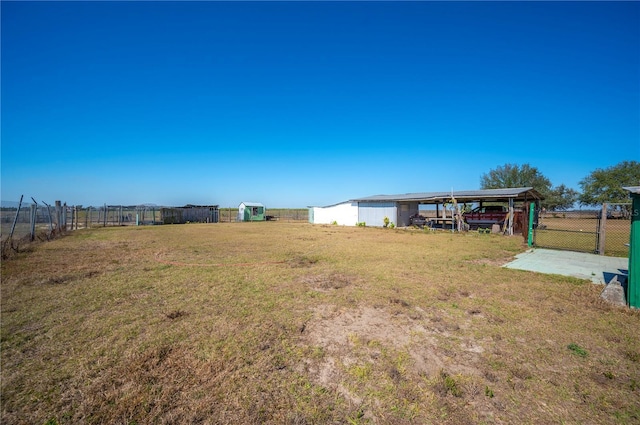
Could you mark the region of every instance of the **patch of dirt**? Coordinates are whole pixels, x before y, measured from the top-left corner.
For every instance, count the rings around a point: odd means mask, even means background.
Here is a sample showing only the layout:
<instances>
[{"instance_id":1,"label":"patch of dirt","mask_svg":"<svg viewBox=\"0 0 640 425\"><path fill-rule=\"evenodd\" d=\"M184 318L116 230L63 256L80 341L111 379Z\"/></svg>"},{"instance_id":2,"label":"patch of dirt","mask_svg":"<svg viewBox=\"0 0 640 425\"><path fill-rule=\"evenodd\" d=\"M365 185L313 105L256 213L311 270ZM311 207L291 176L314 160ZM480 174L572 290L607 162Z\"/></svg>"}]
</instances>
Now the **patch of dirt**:
<instances>
[{"instance_id":1,"label":"patch of dirt","mask_svg":"<svg viewBox=\"0 0 640 425\"><path fill-rule=\"evenodd\" d=\"M297 255L287 260L286 262L290 267L295 268L300 268L309 267L317 263L319 260L318 258L310 257L303 255Z\"/></svg>"},{"instance_id":2,"label":"patch of dirt","mask_svg":"<svg viewBox=\"0 0 640 425\"><path fill-rule=\"evenodd\" d=\"M187 312L180 310L175 310L168 313L165 313L165 316L169 319L173 320L179 318L188 314Z\"/></svg>"},{"instance_id":3,"label":"patch of dirt","mask_svg":"<svg viewBox=\"0 0 640 425\"><path fill-rule=\"evenodd\" d=\"M427 312L417 311L421 314L392 314L382 308L365 307L347 310L328 305L320 305L315 308L313 318L306 323L304 337L310 346L321 348L323 356L315 362L310 359L306 366L307 371L315 382L321 385L333 388L343 393L340 388L341 377L345 369L357 360L353 358L354 346L367 350L370 362L375 362L381 351L381 347L386 347L407 353L411 358L406 372L415 376L436 376L443 368L453 373L463 373L482 377L482 372L475 367L478 357L484 350L478 342L470 340L461 342L458 353L454 356L447 350L439 347L437 338L443 336L443 324L421 319Z\"/></svg>"},{"instance_id":4,"label":"patch of dirt","mask_svg":"<svg viewBox=\"0 0 640 425\"><path fill-rule=\"evenodd\" d=\"M97 271L87 271L87 272L57 276L52 276L42 279L34 283L41 285L57 285L75 281L83 279L89 279L101 273Z\"/></svg>"},{"instance_id":5,"label":"patch of dirt","mask_svg":"<svg viewBox=\"0 0 640 425\"><path fill-rule=\"evenodd\" d=\"M345 274L334 272L334 273L318 275L308 275L301 278L300 283L308 286L317 291L326 292L346 287L354 283L355 279L352 277Z\"/></svg>"}]
</instances>

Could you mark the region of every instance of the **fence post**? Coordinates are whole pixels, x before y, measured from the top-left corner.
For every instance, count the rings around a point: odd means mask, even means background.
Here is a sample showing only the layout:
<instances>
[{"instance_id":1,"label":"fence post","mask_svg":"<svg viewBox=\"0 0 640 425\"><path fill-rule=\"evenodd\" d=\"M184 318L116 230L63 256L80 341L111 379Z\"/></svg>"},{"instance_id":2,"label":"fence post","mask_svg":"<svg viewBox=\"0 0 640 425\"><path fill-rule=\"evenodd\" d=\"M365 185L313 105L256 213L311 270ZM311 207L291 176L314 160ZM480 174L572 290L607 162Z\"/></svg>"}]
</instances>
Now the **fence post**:
<instances>
[{"instance_id":1,"label":"fence post","mask_svg":"<svg viewBox=\"0 0 640 425\"><path fill-rule=\"evenodd\" d=\"M53 231L53 226L51 213L50 209L50 205L46 203L43 200L43 204L47 207L47 211L49 227L49 237L52 235Z\"/></svg>"},{"instance_id":2,"label":"fence post","mask_svg":"<svg viewBox=\"0 0 640 425\"><path fill-rule=\"evenodd\" d=\"M56 202L55 200L55 205L56 225L56 230L58 233L62 231L61 228L62 221L61 208L61 201L57 200Z\"/></svg>"},{"instance_id":3,"label":"fence post","mask_svg":"<svg viewBox=\"0 0 640 425\"><path fill-rule=\"evenodd\" d=\"M108 208L106 202L104 205L104 227L108 226L107 225Z\"/></svg>"},{"instance_id":4,"label":"fence post","mask_svg":"<svg viewBox=\"0 0 640 425\"><path fill-rule=\"evenodd\" d=\"M597 253L601 255L605 255L606 230L607 210L607 204L603 203L602 207L601 216L599 221L598 238L598 242Z\"/></svg>"},{"instance_id":5,"label":"fence post","mask_svg":"<svg viewBox=\"0 0 640 425\"><path fill-rule=\"evenodd\" d=\"M527 242L529 247L533 247L533 230L535 214L535 204L536 203L532 202L530 204L529 211L528 242Z\"/></svg>"},{"instance_id":6,"label":"fence post","mask_svg":"<svg viewBox=\"0 0 640 425\"><path fill-rule=\"evenodd\" d=\"M21 196L14 220L12 225L9 237L9 239L12 239L14 233L18 218L21 207L22 202L23 198L23 195L21 195Z\"/></svg>"},{"instance_id":7,"label":"fence post","mask_svg":"<svg viewBox=\"0 0 640 425\"><path fill-rule=\"evenodd\" d=\"M37 205L35 204L31 204L30 207L30 240L34 242L35 236L35 226L37 209Z\"/></svg>"}]
</instances>

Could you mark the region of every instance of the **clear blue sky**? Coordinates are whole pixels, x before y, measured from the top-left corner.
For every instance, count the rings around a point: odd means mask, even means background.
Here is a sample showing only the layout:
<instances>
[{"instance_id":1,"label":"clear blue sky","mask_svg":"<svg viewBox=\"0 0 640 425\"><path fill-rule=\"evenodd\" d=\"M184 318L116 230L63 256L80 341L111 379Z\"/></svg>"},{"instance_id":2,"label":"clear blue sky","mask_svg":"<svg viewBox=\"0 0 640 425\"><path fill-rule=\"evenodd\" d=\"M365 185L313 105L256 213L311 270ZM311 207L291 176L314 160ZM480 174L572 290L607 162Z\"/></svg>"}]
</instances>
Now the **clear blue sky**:
<instances>
[{"instance_id":1,"label":"clear blue sky","mask_svg":"<svg viewBox=\"0 0 640 425\"><path fill-rule=\"evenodd\" d=\"M159 205L210 204L233 207L244 201L262 202L269 207L299 207L323 205L375 194L478 189L481 175L505 163L530 163L557 185L564 184L579 190L578 182L595 169L608 167L625 160L640 160L640 3L636 2L257 2L1 2L1 24L1 200L14 202L23 194L49 203L56 200L85 205L154 203Z\"/></svg>"}]
</instances>

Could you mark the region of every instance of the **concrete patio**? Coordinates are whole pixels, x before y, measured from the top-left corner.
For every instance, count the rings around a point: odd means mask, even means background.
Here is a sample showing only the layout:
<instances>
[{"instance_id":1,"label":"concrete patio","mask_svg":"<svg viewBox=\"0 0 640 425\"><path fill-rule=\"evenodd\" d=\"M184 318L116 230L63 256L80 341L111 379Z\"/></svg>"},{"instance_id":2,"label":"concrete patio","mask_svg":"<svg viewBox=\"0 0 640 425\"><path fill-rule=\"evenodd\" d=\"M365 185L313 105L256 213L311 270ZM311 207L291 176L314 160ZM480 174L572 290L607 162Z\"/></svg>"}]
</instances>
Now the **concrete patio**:
<instances>
[{"instance_id":1,"label":"concrete patio","mask_svg":"<svg viewBox=\"0 0 640 425\"><path fill-rule=\"evenodd\" d=\"M587 253L568 251L541 249L536 248L517 255L515 260L505 265L506 268L531 271L548 274L555 274L569 276L589 280L594 283L605 284L610 282L615 277L625 288L628 274L628 258L610 257Z\"/></svg>"}]
</instances>

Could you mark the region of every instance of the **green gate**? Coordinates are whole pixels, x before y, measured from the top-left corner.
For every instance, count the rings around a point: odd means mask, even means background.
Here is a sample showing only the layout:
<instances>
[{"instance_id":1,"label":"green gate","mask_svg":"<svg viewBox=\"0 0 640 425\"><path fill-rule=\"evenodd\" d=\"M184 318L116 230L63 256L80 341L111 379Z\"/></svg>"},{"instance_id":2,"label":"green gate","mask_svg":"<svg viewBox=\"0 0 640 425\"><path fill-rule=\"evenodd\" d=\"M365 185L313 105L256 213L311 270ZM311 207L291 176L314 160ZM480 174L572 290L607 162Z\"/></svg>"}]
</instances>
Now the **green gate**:
<instances>
[{"instance_id":1,"label":"green gate","mask_svg":"<svg viewBox=\"0 0 640 425\"><path fill-rule=\"evenodd\" d=\"M533 244L537 247L585 252L611 256L628 257L627 245L629 238L631 221L628 213L630 209L628 204L609 204L597 210L583 211L547 212L540 213L534 227Z\"/></svg>"},{"instance_id":2,"label":"green gate","mask_svg":"<svg viewBox=\"0 0 640 425\"><path fill-rule=\"evenodd\" d=\"M570 212L541 212L538 216L538 220L537 225L534 225L534 243L535 247L576 251L594 253L598 252L600 232L600 217L597 211L590 211L586 212L578 211L572 211Z\"/></svg>"}]
</instances>

